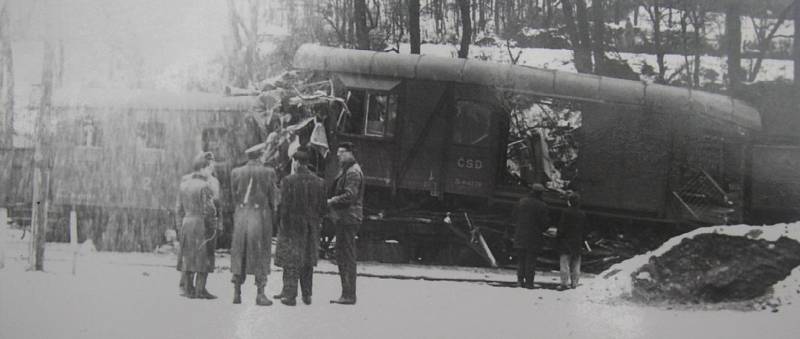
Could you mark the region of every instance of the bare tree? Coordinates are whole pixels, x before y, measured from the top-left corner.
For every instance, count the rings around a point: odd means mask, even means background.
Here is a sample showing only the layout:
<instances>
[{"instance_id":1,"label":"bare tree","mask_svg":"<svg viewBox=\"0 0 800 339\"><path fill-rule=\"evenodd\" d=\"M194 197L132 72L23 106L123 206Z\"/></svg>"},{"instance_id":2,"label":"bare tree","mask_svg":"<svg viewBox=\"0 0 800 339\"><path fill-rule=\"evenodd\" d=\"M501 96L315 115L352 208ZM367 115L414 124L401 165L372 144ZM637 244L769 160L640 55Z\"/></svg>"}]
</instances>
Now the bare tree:
<instances>
[{"instance_id":1,"label":"bare tree","mask_svg":"<svg viewBox=\"0 0 800 339\"><path fill-rule=\"evenodd\" d=\"M460 48L458 54L458 58L467 58L469 51L469 46L471 42L472 32L470 12L470 0L457 0L458 5L460 10L462 26L462 30Z\"/></svg>"},{"instance_id":2,"label":"bare tree","mask_svg":"<svg viewBox=\"0 0 800 339\"><path fill-rule=\"evenodd\" d=\"M658 72L656 82L660 83L664 83L666 70L665 57L666 52L663 48L662 41L662 31L661 26L663 18L662 5L661 0L652 0L652 4L644 6L651 20L653 27L653 34L652 39L653 47L656 57L658 68Z\"/></svg>"},{"instance_id":3,"label":"bare tree","mask_svg":"<svg viewBox=\"0 0 800 339\"><path fill-rule=\"evenodd\" d=\"M408 0L408 7L409 29L409 40L411 52L413 54L420 54L421 47L420 34L420 0Z\"/></svg>"},{"instance_id":4,"label":"bare tree","mask_svg":"<svg viewBox=\"0 0 800 339\"><path fill-rule=\"evenodd\" d=\"M369 50L370 46L369 31L367 25L367 6L365 0L354 0L354 16L356 28L356 37L357 41L356 48L364 50Z\"/></svg>"},{"instance_id":5,"label":"bare tree","mask_svg":"<svg viewBox=\"0 0 800 339\"><path fill-rule=\"evenodd\" d=\"M743 79L741 65L741 45L742 41L741 26L741 4L739 0L729 1L725 9L725 43L727 58L729 90L733 91L737 89Z\"/></svg>"},{"instance_id":6,"label":"bare tree","mask_svg":"<svg viewBox=\"0 0 800 339\"><path fill-rule=\"evenodd\" d=\"M585 11L586 7L582 0L577 0L577 6L573 5L573 0L562 0L561 3L564 14L565 26L567 30L569 39L572 46L574 57L574 63L577 71L581 73L591 73L593 69L592 58L591 39L589 38L588 25Z\"/></svg>"},{"instance_id":7,"label":"bare tree","mask_svg":"<svg viewBox=\"0 0 800 339\"><path fill-rule=\"evenodd\" d=\"M14 86L13 57L9 27L9 18L7 4L5 2L0 10L0 147L5 148L9 148L13 147L13 124L14 116L13 112L14 102Z\"/></svg>"},{"instance_id":8,"label":"bare tree","mask_svg":"<svg viewBox=\"0 0 800 339\"><path fill-rule=\"evenodd\" d=\"M751 82L755 81L761 68L763 60L771 47L771 43L776 36L778 30L784 23L795 3L793 3L788 5L779 15L775 22L771 24L769 18L765 16L759 20L754 16L750 17L755 32L757 53L754 64L751 68L747 80Z\"/></svg>"},{"instance_id":9,"label":"bare tree","mask_svg":"<svg viewBox=\"0 0 800 339\"><path fill-rule=\"evenodd\" d=\"M604 67L606 59L605 56L605 17L604 0L592 0L592 9L594 25L593 36L593 43L594 65L596 74L604 74Z\"/></svg>"}]
</instances>

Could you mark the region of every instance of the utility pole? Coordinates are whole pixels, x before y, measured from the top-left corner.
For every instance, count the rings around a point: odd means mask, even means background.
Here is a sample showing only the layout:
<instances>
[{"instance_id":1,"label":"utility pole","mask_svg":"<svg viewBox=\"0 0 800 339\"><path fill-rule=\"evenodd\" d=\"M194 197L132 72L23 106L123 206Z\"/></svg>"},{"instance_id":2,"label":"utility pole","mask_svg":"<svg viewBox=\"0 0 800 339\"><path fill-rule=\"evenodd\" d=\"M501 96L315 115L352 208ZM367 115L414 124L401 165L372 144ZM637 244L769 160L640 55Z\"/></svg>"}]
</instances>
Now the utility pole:
<instances>
[{"instance_id":1,"label":"utility pole","mask_svg":"<svg viewBox=\"0 0 800 339\"><path fill-rule=\"evenodd\" d=\"M50 41L45 41L41 86L42 94L35 126L35 141L33 187L33 196L31 226L32 233L29 258L30 262L29 270L43 271L43 267L46 236L48 221L48 210L50 203L50 179L53 162L52 137L52 95L54 76L54 50Z\"/></svg>"}]
</instances>

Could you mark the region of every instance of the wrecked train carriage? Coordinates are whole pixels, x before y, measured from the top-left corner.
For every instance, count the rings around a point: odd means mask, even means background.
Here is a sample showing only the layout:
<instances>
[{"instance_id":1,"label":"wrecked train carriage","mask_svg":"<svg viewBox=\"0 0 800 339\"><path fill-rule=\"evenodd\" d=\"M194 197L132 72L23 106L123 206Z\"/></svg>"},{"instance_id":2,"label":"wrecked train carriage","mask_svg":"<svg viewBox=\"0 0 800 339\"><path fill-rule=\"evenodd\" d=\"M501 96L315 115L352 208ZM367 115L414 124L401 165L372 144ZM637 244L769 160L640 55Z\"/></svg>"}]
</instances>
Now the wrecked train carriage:
<instances>
[{"instance_id":1,"label":"wrecked train carriage","mask_svg":"<svg viewBox=\"0 0 800 339\"><path fill-rule=\"evenodd\" d=\"M295 68L326 72L335 82L339 94L348 98L349 116L336 120L334 139L351 141L358 145L368 185L430 192L434 195L478 196L489 202L515 201L525 190L507 184L503 179L510 121L507 106L501 101L505 93L522 93L543 102L556 99L573 103L581 108L582 126L579 130L578 174L572 188L581 193L585 210L596 215L674 223L680 222L723 223L742 219L750 133L760 128L760 114L745 103L725 96L681 88L590 75L561 72L482 61L342 49L305 45L298 50L294 60Z\"/></svg>"},{"instance_id":2,"label":"wrecked train carriage","mask_svg":"<svg viewBox=\"0 0 800 339\"><path fill-rule=\"evenodd\" d=\"M243 150L249 145L263 140L252 140L253 121L248 121L247 112L253 107L254 97L230 97L201 93L174 94L152 91L108 90L85 90L76 92L57 92L54 98L54 116L57 120L54 138L55 152L51 191L56 212L55 224L50 227L49 241L68 240L68 211L73 208L77 211L79 240L90 239L102 250L123 251L149 251L162 243L165 229L173 227L178 185L181 176L191 171L191 161L201 150L215 153L223 203L228 200L230 168L244 160ZM233 206L223 205L223 222L228 235L232 226ZM219 240L224 244L226 236Z\"/></svg>"}]
</instances>

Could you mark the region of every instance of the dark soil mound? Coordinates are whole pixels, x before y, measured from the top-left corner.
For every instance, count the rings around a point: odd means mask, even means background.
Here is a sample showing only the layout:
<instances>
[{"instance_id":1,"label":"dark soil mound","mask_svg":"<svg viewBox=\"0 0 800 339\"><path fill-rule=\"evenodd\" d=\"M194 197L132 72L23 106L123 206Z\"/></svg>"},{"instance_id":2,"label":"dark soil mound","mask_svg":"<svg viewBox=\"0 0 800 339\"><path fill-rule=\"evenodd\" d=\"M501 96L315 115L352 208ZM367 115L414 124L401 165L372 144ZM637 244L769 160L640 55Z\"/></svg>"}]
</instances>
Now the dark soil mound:
<instances>
[{"instance_id":1,"label":"dark soil mound","mask_svg":"<svg viewBox=\"0 0 800 339\"><path fill-rule=\"evenodd\" d=\"M686 239L660 257L651 257L648 263L632 274L633 282L633 298L645 301L665 301L683 303L718 302L747 300L764 295L773 284L786 278L794 267L800 265L800 242L783 237L774 242L711 233L698 235L691 239Z\"/></svg>"}]
</instances>

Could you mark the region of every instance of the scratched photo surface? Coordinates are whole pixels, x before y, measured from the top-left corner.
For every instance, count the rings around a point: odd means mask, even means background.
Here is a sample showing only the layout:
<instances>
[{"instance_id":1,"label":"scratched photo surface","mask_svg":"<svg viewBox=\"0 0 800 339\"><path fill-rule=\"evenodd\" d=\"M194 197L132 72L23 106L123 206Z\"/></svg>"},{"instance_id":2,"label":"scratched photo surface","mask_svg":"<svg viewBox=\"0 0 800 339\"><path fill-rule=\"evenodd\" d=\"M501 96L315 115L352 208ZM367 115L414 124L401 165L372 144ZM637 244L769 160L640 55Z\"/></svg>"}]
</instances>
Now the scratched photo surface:
<instances>
[{"instance_id":1,"label":"scratched photo surface","mask_svg":"<svg viewBox=\"0 0 800 339\"><path fill-rule=\"evenodd\" d=\"M795 338L800 331L800 90L799 4L792 0L137 0L0 0L0 338L758 338Z\"/></svg>"}]
</instances>

